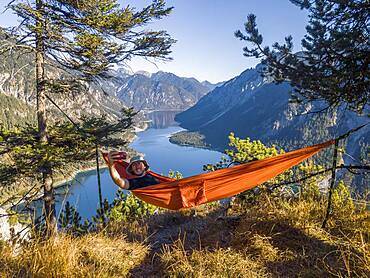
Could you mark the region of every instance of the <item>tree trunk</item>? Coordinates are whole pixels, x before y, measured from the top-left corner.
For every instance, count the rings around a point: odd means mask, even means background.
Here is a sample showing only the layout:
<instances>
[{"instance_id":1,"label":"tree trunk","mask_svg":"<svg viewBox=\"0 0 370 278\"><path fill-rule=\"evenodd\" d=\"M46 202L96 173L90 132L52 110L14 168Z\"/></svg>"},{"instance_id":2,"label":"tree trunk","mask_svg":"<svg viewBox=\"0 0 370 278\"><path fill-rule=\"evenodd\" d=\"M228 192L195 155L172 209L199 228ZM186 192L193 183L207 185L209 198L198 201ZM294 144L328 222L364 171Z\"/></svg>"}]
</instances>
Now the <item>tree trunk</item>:
<instances>
[{"instance_id":1,"label":"tree trunk","mask_svg":"<svg viewBox=\"0 0 370 278\"><path fill-rule=\"evenodd\" d=\"M44 59L45 61L44 31L45 25L44 27L43 12L44 14L43 0L36 0L36 8L39 13L36 24L36 80L37 102L37 114L39 137L40 142L46 144L48 143L47 128L46 103L46 99L45 95L46 91L45 72L45 66ZM44 162L42 169L42 179L44 191L44 206L45 220L47 231L49 234L54 232L56 228L56 223L55 204L53 188L52 170L50 166L47 162Z\"/></svg>"},{"instance_id":2,"label":"tree trunk","mask_svg":"<svg viewBox=\"0 0 370 278\"><path fill-rule=\"evenodd\" d=\"M99 201L100 207L102 214L102 221L104 224L104 210L102 194L101 185L100 169L99 164L99 156L98 145L96 142L95 149L96 164L97 176L98 185Z\"/></svg>"},{"instance_id":3,"label":"tree trunk","mask_svg":"<svg viewBox=\"0 0 370 278\"><path fill-rule=\"evenodd\" d=\"M331 205L332 201L332 196L335 184L336 176L337 163L338 157L338 151L339 141L338 137L335 141L334 151L333 156L332 173L331 182L329 189L328 202L326 214L324 220L322 224L322 228L326 228L326 225L332 211Z\"/></svg>"}]
</instances>

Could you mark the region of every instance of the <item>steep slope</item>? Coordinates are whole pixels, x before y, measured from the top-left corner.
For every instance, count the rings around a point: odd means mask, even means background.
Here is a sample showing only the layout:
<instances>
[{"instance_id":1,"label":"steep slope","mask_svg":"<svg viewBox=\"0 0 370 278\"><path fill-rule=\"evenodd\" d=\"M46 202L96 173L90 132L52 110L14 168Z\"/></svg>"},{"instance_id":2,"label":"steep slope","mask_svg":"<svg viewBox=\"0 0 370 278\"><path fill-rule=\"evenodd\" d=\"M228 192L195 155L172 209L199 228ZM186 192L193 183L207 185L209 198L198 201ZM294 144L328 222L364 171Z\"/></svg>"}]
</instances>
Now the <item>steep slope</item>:
<instances>
[{"instance_id":1,"label":"steep slope","mask_svg":"<svg viewBox=\"0 0 370 278\"><path fill-rule=\"evenodd\" d=\"M192 131L198 131L206 136L206 143L210 143L214 148L224 149L227 145L229 132L233 132L240 137L248 137L261 140L265 143L276 143L288 149L314 143L325 140L346 132L352 128L368 121L366 116L362 117L341 108L329 114L315 114L299 115L297 106L289 103L289 94L291 87L286 83L277 85L260 76L260 65L253 69L248 69L236 77L226 82L221 86L216 88L198 101L196 105L176 116L176 120L180 122L181 126ZM370 136L369 126L350 138L348 143L350 151L358 155L360 151L359 142L369 142ZM306 112L319 110L320 104L310 105L305 107Z\"/></svg>"},{"instance_id":2,"label":"steep slope","mask_svg":"<svg viewBox=\"0 0 370 278\"><path fill-rule=\"evenodd\" d=\"M35 109L31 106L16 98L12 96L8 96L4 94L0 93L0 124L7 128L11 128L24 123L36 123L36 113Z\"/></svg>"},{"instance_id":3,"label":"steep slope","mask_svg":"<svg viewBox=\"0 0 370 278\"><path fill-rule=\"evenodd\" d=\"M5 98L9 105L13 103L13 107L3 108L10 110L6 113L13 115L29 113L35 105L36 100L35 75L35 71L32 54L23 54L14 50L8 55L4 55L0 67L0 93L3 100L2 106L6 105ZM120 80L116 79L107 81L101 80L99 84L85 84L88 88L87 92L73 94L66 96L61 96L52 92L48 93L62 109L72 117L77 118L83 115L100 115L104 114L108 115L111 120L117 117L124 105L120 100L109 94L109 90L114 92ZM53 65L50 61L46 71L47 76L54 79L73 78L72 74L62 70ZM48 110L56 117L62 116L49 101L48 104ZM19 104L15 105L16 99L23 102L23 106ZM7 42L0 40L0 44ZM18 121L15 116L15 123ZM23 108L26 104L28 108ZM104 92L101 88L105 88Z\"/></svg>"}]
</instances>

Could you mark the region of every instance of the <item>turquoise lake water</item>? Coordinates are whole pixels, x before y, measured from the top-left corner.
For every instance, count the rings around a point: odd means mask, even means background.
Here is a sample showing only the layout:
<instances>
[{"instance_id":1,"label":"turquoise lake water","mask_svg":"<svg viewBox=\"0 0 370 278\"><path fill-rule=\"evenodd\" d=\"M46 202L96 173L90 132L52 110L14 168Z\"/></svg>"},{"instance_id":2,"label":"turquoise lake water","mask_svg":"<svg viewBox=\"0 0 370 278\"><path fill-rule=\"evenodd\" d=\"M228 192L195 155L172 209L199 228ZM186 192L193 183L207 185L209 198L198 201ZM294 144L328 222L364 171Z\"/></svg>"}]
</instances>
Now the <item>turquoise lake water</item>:
<instances>
[{"instance_id":1,"label":"turquoise lake water","mask_svg":"<svg viewBox=\"0 0 370 278\"><path fill-rule=\"evenodd\" d=\"M145 154L145 157L149 164L151 169L164 175L168 175L170 170L178 171L182 173L184 177L195 175L203 172L203 165L210 163L215 163L220 160L222 153L215 151L205 149L176 145L169 142L169 138L172 133L185 130L178 126L173 126L163 127L162 123L161 128L152 127L142 132L137 133L137 138L129 147ZM97 179L96 170L91 171L78 174L75 179L67 183L67 185L56 190L56 197L57 217L61 209L67 201L76 208L82 217L89 219L96 214L96 210L99 205ZM111 180L108 169L101 169L101 177L103 198L107 199L111 202L114 198L118 188ZM37 215L41 212L42 202L38 200L37 205Z\"/></svg>"}]
</instances>

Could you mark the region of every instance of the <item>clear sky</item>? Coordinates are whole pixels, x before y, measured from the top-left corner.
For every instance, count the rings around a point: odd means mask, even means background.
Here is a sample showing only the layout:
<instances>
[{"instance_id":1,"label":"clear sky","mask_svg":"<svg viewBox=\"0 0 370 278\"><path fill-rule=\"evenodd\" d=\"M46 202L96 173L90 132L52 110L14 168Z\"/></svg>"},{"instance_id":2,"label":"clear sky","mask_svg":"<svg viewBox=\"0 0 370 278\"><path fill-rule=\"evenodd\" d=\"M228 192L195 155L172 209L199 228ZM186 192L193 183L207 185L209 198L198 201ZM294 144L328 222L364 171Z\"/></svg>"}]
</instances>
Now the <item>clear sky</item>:
<instances>
[{"instance_id":1,"label":"clear sky","mask_svg":"<svg viewBox=\"0 0 370 278\"><path fill-rule=\"evenodd\" d=\"M300 50L300 42L304 35L307 22L307 13L294 5L288 0L167 0L167 5L175 7L172 14L161 20L149 24L146 28L156 30L166 30L177 42L172 48L172 61L164 63L157 60L156 65L141 58L135 58L128 63L133 71L143 70L153 72L160 70L174 73L184 77L195 77L200 81L207 80L214 83L227 80L234 77L247 68L253 67L258 63L257 59L244 57L242 50L244 43L235 38L234 32L239 29L243 30L243 25L249 13L254 13L257 17L257 24L266 44L270 45L276 41L283 42L285 35L292 35L296 51ZM0 26L7 26L16 24L16 17L8 12L0 15ZM134 6L140 8L150 3L150 0L119 0L120 4ZM0 8L2 12L8 0L0 0Z\"/></svg>"}]
</instances>

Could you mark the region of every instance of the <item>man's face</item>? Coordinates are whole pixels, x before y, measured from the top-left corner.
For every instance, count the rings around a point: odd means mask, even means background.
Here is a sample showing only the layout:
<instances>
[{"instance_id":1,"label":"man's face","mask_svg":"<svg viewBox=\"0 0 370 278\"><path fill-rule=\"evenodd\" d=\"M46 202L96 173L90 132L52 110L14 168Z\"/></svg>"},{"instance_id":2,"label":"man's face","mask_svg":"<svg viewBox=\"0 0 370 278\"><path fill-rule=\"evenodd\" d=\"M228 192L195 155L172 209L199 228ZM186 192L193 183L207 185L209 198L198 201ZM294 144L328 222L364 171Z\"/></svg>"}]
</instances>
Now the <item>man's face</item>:
<instances>
[{"instance_id":1,"label":"man's face","mask_svg":"<svg viewBox=\"0 0 370 278\"><path fill-rule=\"evenodd\" d=\"M133 162L131 167L132 171L134 174L139 176L143 174L145 171L145 165L144 163L140 161L135 161L137 162Z\"/></svg>"}]
</instances>

